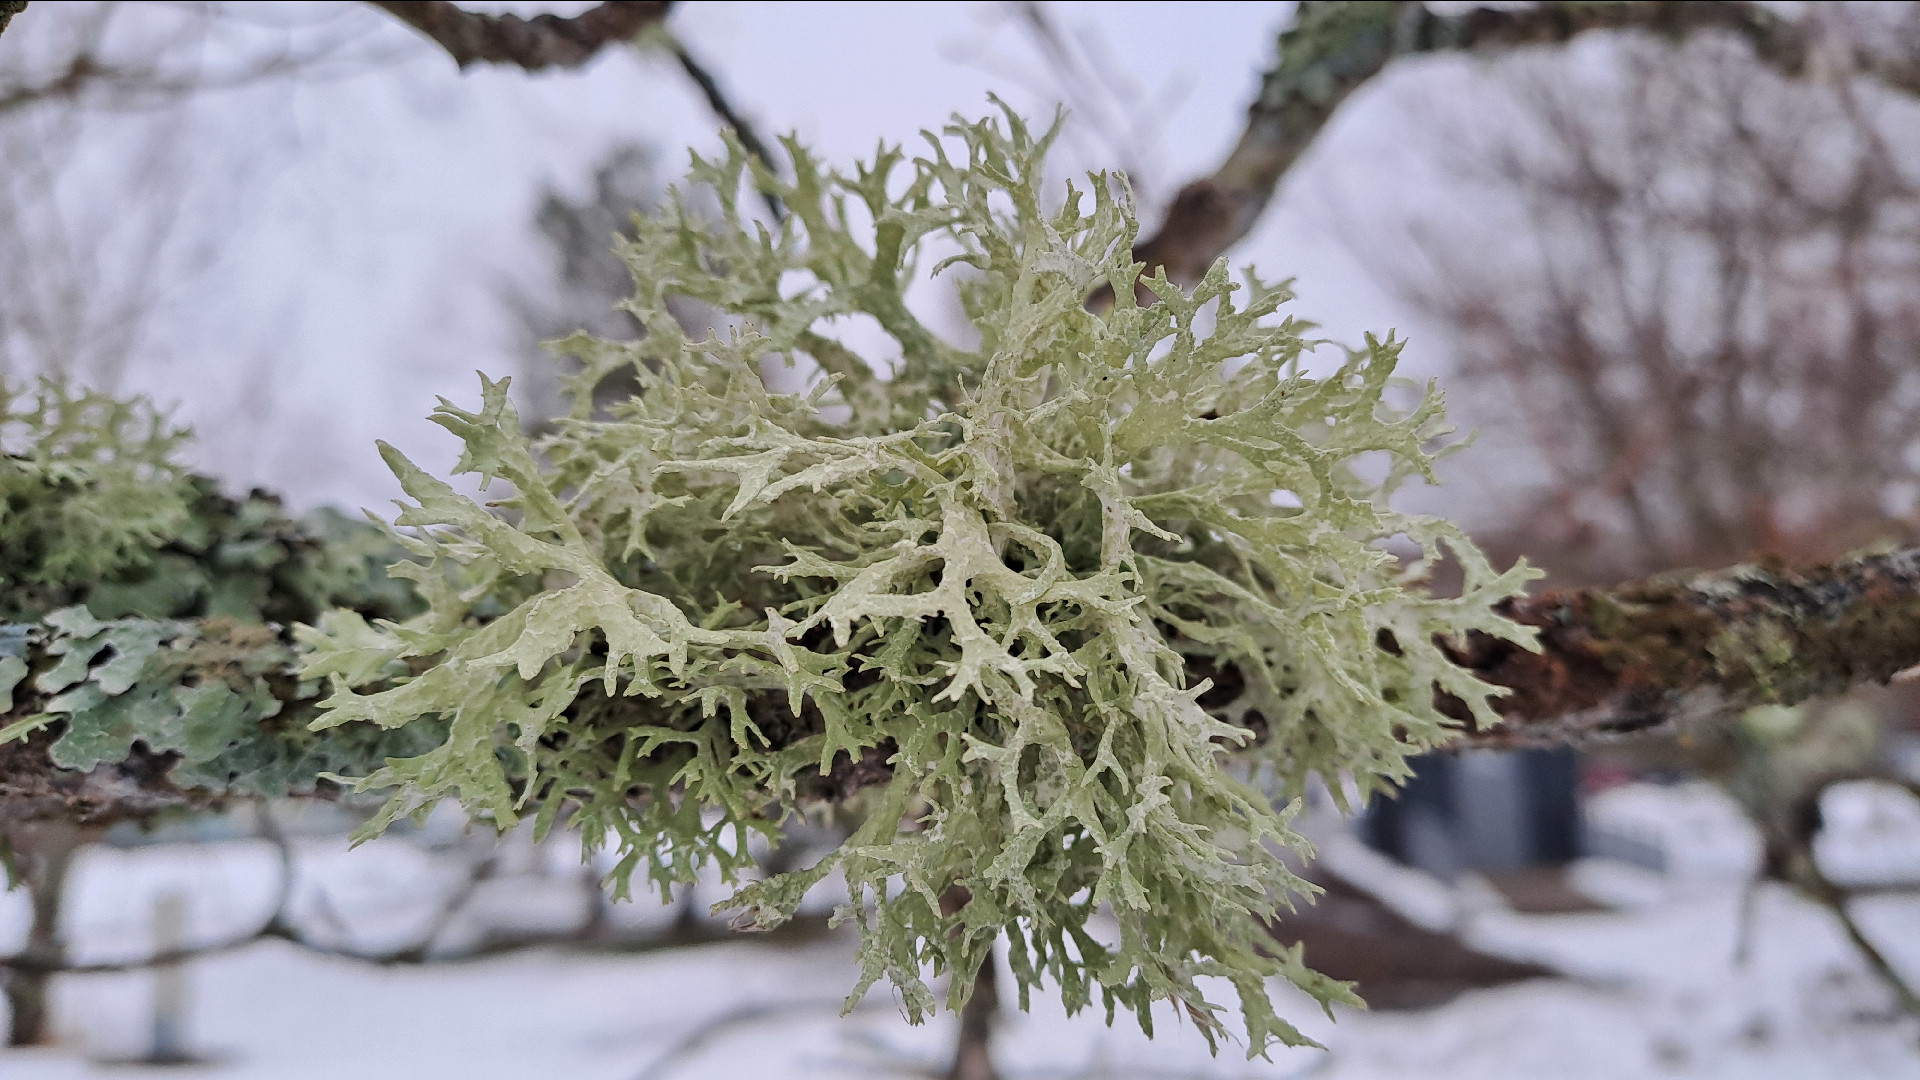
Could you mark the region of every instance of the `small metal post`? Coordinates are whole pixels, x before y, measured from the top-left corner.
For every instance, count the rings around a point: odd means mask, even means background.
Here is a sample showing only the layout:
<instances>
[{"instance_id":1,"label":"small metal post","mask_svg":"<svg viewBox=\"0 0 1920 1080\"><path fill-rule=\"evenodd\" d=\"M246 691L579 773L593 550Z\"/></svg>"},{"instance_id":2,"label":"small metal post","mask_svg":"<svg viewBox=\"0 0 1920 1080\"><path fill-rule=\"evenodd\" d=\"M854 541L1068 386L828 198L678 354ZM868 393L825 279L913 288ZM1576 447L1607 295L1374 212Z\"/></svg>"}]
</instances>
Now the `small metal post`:
<instances>
[{"instance_id":1,"label":"small metal post","mask_svg":"<svg viewBox=\"0 0 1920 1080\"><path fill-rule=\"evenodd\" d=\"M177 959L156 964L152 969L153 991L153 1012L149 1062L159 1064L183 1063L192 1060L187 1044L188 991L183 963ZM183 894L169 890L156 897L153 913L153 941L156 952L161 955L180 952L186 948L187 901Z\"/></svg>"}]
</instances>

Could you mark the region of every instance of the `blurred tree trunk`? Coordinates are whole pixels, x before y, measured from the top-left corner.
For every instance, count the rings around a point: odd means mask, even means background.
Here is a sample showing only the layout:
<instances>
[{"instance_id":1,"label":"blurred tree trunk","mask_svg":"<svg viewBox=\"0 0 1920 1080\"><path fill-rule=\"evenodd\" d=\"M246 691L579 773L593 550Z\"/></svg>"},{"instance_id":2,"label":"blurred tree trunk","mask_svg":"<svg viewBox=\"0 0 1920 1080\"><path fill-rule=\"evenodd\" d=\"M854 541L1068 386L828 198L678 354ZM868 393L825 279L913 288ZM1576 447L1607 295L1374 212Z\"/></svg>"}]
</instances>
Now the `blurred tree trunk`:
<instances>
[{"instance_id":1,"label":"blurred tree trunk","mask_svg":"<svg viewBox=\"0 0 1920 1080\"><path fill-rule=\"evenodd\" d=\"M12 852L12 880L16 887L25 887L31 903L31 924L22 956L36 962L29 966L11 968L7 974L6 995L10 1016L7 1046L45 1045L52 1041L48 1007L52 973L44 968L57 964L65 951L58 924L73 856L89 840L92 830L67 822L55 820L13 827L7 836Z\"/></svg>"},{"instance_id":2,"label":"blurred tree trunk","mask_svg":"<svg viewBox=\"0 0 1920 1080\"><path fill-rule=\"evenodd\" d=\"M996 978L997 959L990 954L982 963L976 975L972 994L961 1012L960 1027L953 1063L946 1075L946 1080L998 1080L998 1075L993 1066L990 1049L991 1031L1000 1009Z\"/></svg>"}]
</instances>

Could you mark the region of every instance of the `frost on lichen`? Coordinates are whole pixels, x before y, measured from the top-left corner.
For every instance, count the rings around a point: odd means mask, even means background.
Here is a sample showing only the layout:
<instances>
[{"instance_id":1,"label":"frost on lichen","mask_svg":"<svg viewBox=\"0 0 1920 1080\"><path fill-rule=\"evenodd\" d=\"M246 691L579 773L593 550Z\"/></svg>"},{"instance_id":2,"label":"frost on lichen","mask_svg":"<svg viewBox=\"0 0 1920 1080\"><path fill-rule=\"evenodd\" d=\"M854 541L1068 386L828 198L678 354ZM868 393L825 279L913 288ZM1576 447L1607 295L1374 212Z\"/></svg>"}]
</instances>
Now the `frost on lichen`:
<instances>
[{"instance_id":1,"label":"frost on lichen","mask_svg":"<svg viewBox=\"0 0 1920 1080\"><path fill-rule=\"evenodd\" d=\"M888 978L915 1019L934 1005L923 975L951 973L950 1006L1003 933L1022 992L1050 979L1074 1009L1099 999L1149 1022L1153 1002L1174 1001L1211 1036L1222 1024L1202 981L1218 976L1236 989L1252 1051L1305 1039L1270 1008L1266 978L1280 975L1325 1002L1350 997L1263 931L1305 889L1280 856L1306 847L1277 805L1316 772L1375 789L1405 773L1405 757L1451 737L1441 693L1490 724L1489 688L1449 663L1433 639L1471 629L1525 642L1489 605L1520 590L1524 567L1498 574L1446 523L1387 510L1384 487L1429 470L1443 421L1431 389L1403 412L1386 400L1397 346L1371 339L1323 379L1302 373L1305 325L1276 316L1287 291L1215 269L1189 296L1157 277L1137 302L1131 209L1103 176L1051 209L1041 181L1046 143L1012 117L952 126L912 163L890 148L849 175L828 171L793 143L794 180L775 180L734 148L725 160L694 160L692 180L718 193L718 215L695 213L678 197L619 245L639 287L628 308L647 331L636 343L571 338L573 412L535 444L523 436L504 382L485 382L477 410L443 402L433 419L465 442L458 470L512 486L488 508L383 447L412 502L398 517L421 563L402 565L432 609L398 625L336 615L306 634L307 676L332 679L320 724L445 725L446 740L426 755L392 761L361 783L398 789L381 820L451 796L503 827L530 812L620 845L620 881L642 869L663 888L715 863L733 881L748 866L746 841L823 797L850 800L864 824L817 866L744 885L723 905L760 927L788 918L809 886L838 870L855 898L841 913L862 925L860 992ZM957 284L971 332L964 342L934 333L902 295L933 253ZM1394 536L1453 552L1466 571L1462 595L1440 599L1382 545ZM832 336L845 317L871 318L899 350L889 374ZM774 192L792 213L777 229L750 221L735 201L749 182ZM774 392L761 373L779 363L821 373L801 393ZM631 399L597 410L593 389L616 373L639 383ZM687 335L669 304L710 313L710 333ZM1385 485L1364 481L1352 466L1365 456L1387 461ZM1104 283L1118 299L1102 314L1085 302Z\"/></svg>"}]
</instances>

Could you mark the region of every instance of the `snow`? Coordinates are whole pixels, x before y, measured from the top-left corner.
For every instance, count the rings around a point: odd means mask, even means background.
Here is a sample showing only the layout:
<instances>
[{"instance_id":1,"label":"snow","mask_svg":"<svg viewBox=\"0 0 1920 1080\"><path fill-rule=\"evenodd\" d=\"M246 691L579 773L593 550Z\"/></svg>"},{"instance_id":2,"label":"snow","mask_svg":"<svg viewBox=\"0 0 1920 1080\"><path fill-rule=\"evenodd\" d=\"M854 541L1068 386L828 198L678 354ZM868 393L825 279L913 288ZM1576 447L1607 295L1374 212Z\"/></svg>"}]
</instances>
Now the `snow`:
<instances>
[{"instance_id":1,"label":"snow","mask_svg":"<svg viewBox=\"0 0 1920 1080\"><path fill-rule=\"evenodd\" d=\"M1108 1030L1096 1014L1067 1019L1053 1001L1036 998L1032 1013L1007 1020L997 1045L1008 1078L1117 1076L1390 1078L1594 1077L1890 1078L1920 1076L1915 1024L1893 1017L1883 991L1865 974L1819 911L1770 889L1759 906L1758 946L1744 968L1731 961L1733 896L1691 899L1647 914L1486 920L1478 936L1582 971L1579 982L1527 984L1470 995L1442 1009L1416 1014L1347 1013L1331 1024L1297 998L1286 1009L1331 1050L1291 1050L1251 1064L1230 1050L1212 1059L1193 1030L1162 1015L1160 1036L1149 1042L1124 1024ZM304 954L275 941L193 966L194 1039L215 1061L168 1071L171 1076L293 1080L341 1076L481 1080L537 1075L639 1079L654 1061L675 1055L658 1077L763 1077L904 1076L939 1066L953 1033L950 1020L910 1029L878 992L849 1018L836 1017L841 995L854 979L850 938L839 936L790 950L742 942L632 958L536 952L460 967L383 969ZM146 977L114 974L70 979L55 999L83 1050L0 1054L0 1074L29 1080L131 1074L130 1067L89 1066L83 1056L124 1057L139 1051ZM736 1013L744 1019L675 1056L690 1032ZM1901 907L1910 940L1920 908Z\"/></svg>"},{"instance_id":2,"label":"snow","mask_svg":"<svg viewBox=\"0 0 1920 1080\"><path fill-rule=\"evenodd\" d=\"M1331 1021L1289 988L1275 989L1282 1012L1328 1049L1294 1048L1251 1063L1232 1045L1213 1057L1194 1028L1162 1010L1151 1041L1125 1018L1110 1029L1097 1010L1068 1018L1055 999L1036 993L1029 1012L1004 1018L995 1051L1008 1079L1117 1077L1492 1080L1671 1078L1920 1078L1920 1022L1900 1014L1828 913L1780 888L1731 872L1743 844L1714 807L1711 789L1634 787L1595 801L1595 820L1640 823L1646 844L1667 851L1683 840L1703 847L1662 872L1607 858L1578 863L1570 880L1614 910L1574 915L1518 916L1470 874L1454 885L1389 862L1334 829L1320 836L1321 858L1419 924L1453 930L1480 949L1549 965L1570 977L1471 993L1444 1007L1420 1013L1341 1012ZM883 988L839 1016L857 972L848 931L786 945L758 939L629 955L538 948L476 962L380 967L265 941L190 964L188 1041L206 1061L166 1070L179 1079L274 1080L351 1076L376 1080L519 1080L528 1075L644 1080L708 1077L804 1078L938 1075L955 1032L951 1017L912 1028ZM90 848L77 862L65 924L75 958L99 962L138 955L151 945L154 906L168 894L186 899L190 943L220 942L265 919L277 895L278 853L260 840ZM424 830L351 848L327 833L296 837L293 908L301 924L357 949L390 948L416 940L473 857L455 822L433 819ZM153 1020L151 972L63 976L53 994L59 1049L0 1052L0 1077L39 1080L139 1075ZM436 940L447 951L488 933L568 928L587 916L576 849L511 836L494 856L497 870ZM1856 784L1832 796L1821 858L1880 879L1900 878L1919 829L1903 794ZM1885 891L1856 901L1855 915L1896 965L1920 978L1920 895ZM675 911L645 899L613 908L615 922L639 929L666 927ZM0 947L17 946L24 932L24 896L0 894ZM1741 957L1742 906L1752 921Z\"/></svg>"},{"instance_id":3,"label":"snow","mask_svg":"<svg viewBox=\"0 0 1920 1080\"><path fill-rule=\"evenodd\" d=\"M1737 806L1706 780L1670 785L1628 784L1595 794L1588 799L1584 811L1591 850L1663 871L1672 879L1706 884L1745 879L1754 873L1761 859L1761 839Z\"/></svg>"},{"instance_id":4,"label":"snow","mask_svg":"<svg viewBox=\"0 0 1920 1080\"><path fill-rule=\"evenodd\" d=\"M1822 794L1820 809L1826 827L1815 843L1815 856L1827 876L1838 883L1858 887L1920 884L1920 798L1892 784L1868 781L1835 784Z\"/></svg>"}]
</instances>

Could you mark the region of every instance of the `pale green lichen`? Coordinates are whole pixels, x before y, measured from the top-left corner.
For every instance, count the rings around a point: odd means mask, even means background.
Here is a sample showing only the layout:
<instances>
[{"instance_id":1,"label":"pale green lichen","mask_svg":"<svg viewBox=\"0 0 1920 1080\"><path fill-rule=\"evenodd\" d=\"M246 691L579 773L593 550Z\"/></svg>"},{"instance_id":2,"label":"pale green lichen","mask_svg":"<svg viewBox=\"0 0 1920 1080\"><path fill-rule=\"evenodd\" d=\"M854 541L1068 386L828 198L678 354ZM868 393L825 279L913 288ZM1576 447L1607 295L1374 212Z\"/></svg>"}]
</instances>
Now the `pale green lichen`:
<instances>
[{"instance_id":1,"label":"pale green lichen","mask_svg":"<svg viewBox=\"0 0 1920 1080\"><path fill-rule=\"evenodd\" d=\"M70 590L145 566L157 548L176 537L190 520L191 478L173 458L185 435L142 399L127 400L75 389L62 381L43 379L31 390L0 380L0 540L0 619L40 613L69 599Z\"/></svg>"},{"instance_id":2,"label":"pale green lichen","mask_svg":"<svg viewBox=\"0 0 1920 1080\"><path fill-rule=\"evenodd\" d=\"M333 680L320 724L445 725L445 742L360 781L399 789L375 826L447 796L504 826L535 809L621 847L620 879L641 868L664 888L714 864L732 881L748 866L746 843L858 769L863 825L816 867L744 885L724 904L761 926L788 918L809 886L838 870L855 898L841 913L863 927L861 991L886 977L916 1019L933 1005L924 970L953 974L948 1004L961 1002L994 939L1006 934L1021 991L1050 978L1074 1010L1099 997L1148 1023L1154 1001L1176 1001L1211 1037L1222 1025L1199 980L1219 975L1236 988L1252 1052L1305 1038L1271 1010L1265 979L1282 975L1326 1003L1351 994L1278 947L1262 928L1305 889L1279 856L1306 847L1276 804L1317 773L1376 789L1404 774L1406 757L1452 737L1437 691L1490 724L1489 688L1446 660L1434 637L1473 630L1529 642L1489 605L1519 591L1529 571L1494 572L1454 528L1385 508L1387 489L1430 468L1434 441L1447 432L1431 387L1403 412L1387 402L1397 345L1371 340L1322 379L1302 372L1306 325L1275 315L1288 292L1215 268L1190 296L1155 278L1151 305L1135 302L1132 210L1104 176L1050 210L1042 192L1044 139L1012 117L952 126L915 162L888 148L850 175L827 171L793 143L794 180L776 181L734 148L725 161L694 160L692 180L719 194L719 215L695 214L678 195L619 246L639 287L628 308L647 331L637 343L571 339L573 413L536 444L523 436L504 383L485 382L477 411L444 402L433 418L466 444L457 470L512 485L490 509L383 447L412 502L398 517L421 564L402 564L431 610L397 625L337 613L304 634L307 677ZM943 339L917 317L904 291L932 255L959 284L970 339ZM1440 599L1382 545L1396 535L1454 552L1466 575L1461 596ZM837 319L870 317L900 350L890 378L831 336ZM769 188L792 212L777 229L748 221L737 201L744 182ZM800 393L774 393L761 371L780 362L824 373ZM638 381L636 397L596 414L592 389L617 371ZM668 302L710 310L713 333L688 336ZM1365 483L1353 469L1367 455L1387 461L1385 484ZM1119 299L1098 315L1084 301L1102 283Z\"/></svg>"},{"instance_id":3,"label":"pale green lichen","mask_svg":"<svg viewBox=\"0 0 1920 1080\"><path fill-rule=\"evenodd\" d=\"M210 479L190 474L177 455L187 436L143 398L117 398L47 378L28 390L0 382L0 628L0 744L38 735L54 767L81 771L126 760L140 750L164 756L167 778L181 787L276 795L315 789L323 772L369 771L386 758L417 753L436 741L431 725L398 733L371 731L322 736L306 729L316 686L299 693L291 645L273 626L338 608L376 616L406 617L421 606L405 581L389 577L382 566L406 555L381 528L324 511L295 522L261 492L240 500L223 497Z\"/></svg>"}]
</instances>

